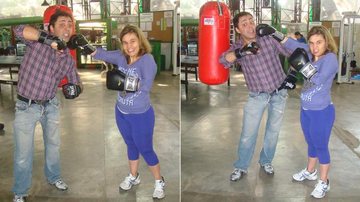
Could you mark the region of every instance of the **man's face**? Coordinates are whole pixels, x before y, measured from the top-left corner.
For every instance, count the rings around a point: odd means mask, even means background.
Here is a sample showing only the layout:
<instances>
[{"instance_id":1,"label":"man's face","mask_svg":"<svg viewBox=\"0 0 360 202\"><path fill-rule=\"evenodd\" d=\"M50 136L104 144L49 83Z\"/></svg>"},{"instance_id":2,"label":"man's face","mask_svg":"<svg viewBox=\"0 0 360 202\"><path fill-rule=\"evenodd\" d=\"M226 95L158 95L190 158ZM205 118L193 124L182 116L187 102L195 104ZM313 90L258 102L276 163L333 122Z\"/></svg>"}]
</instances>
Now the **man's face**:
<instances>
[{"instance_id":1,"label":"man's face","mask_svg":"<svg viewBox=\"0 0 360 202\"><path fill-rule=\"evenodd\" d=\"M239 18L238 26L235 28L236 32L240 34L243 39L247 42L252 41L256 38L256 33L255 29L256 29L255 23L253 17L250 15L246 15Z\"/></svg>"},{"instance_id":2,"label":"man's face","mask_svg":"<svg viewBox=\"0 0 360 202\"><path fill-rule=\"evenodd\" d=\"M68 42L70 38L73 34L73 22L71 18L66 16L59 16L57 20L54 25L55 26L50 26L50 32L54 35L58 37L66 42Z\"/></svg>"}]
</instances>

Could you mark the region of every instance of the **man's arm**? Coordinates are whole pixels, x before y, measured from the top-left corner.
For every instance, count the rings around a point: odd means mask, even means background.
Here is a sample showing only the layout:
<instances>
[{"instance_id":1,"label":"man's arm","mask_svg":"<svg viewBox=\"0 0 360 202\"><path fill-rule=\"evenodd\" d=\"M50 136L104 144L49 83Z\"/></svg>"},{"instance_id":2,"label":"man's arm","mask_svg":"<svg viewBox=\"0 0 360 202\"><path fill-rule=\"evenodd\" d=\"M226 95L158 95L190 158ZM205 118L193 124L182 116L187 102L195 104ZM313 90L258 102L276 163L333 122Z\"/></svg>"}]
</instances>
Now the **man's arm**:
<instances>
[{"instance_id":1,"label":"man's arm","mask_svg":"<svg viewBox=\"0 0 360 202\"><path fill-rule=\"evenodd\" d=\"M39 34L40 32L35 28L31 26L27 25L25 25L23 31L23 35L24 39L28 40L37 41L39 38Z\"/></svg>"},{"instance_id":2,"label":"man's arm","mask_svg":"<svg viewBox=\"0 0 360 202\"><path fill-rule=\"evenodd\" d=\"M33 27L28 25L25 25L23 31L23 36L25 40L36 41L46 44L52 47L53 49L60 50L64 49L66 46L64 42L57 37L56 36L52 36L43 31L40 31Z\"/></svg>"}]
</instances>

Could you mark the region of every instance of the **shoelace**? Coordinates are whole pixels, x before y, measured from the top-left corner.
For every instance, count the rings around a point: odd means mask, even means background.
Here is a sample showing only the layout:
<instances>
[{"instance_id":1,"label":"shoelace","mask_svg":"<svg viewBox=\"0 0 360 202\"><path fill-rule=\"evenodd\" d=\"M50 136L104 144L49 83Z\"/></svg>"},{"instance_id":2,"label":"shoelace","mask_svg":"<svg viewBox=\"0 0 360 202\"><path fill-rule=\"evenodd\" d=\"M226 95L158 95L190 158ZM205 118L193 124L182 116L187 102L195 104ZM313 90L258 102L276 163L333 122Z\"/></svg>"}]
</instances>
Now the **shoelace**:
<instances>
[{"instance_id":1,"label":"shoelace","mask_svg":"<svg viewBox=\"0 0 360 202\"><path fill-rule=\"evenodd\" d=\"M155 183L155 190L161 190L162 191L164 186L162 185L164 184L163 181L159 181L161 182Z\"/></svg>"},{"instance_id":2,"label":"shoelace","mask_svg":"<svg viewBox=\"0 0 360 202\"><path fill-rule=\"evenodd\" d=\"M271 165L265 165L264 169L265 167L265 170L267 170L271 172L273 171L273 169Z\"/></svg>"},{"instance_id":3,"label":"shoelace","mask_svg":"<svg viewBox=\"0 0 360 202\"><path fill-rule=\"evenodd\" d=\"M327 190L327 186L329 186L324 183L319 183L317 184L315 189L319 192L325 192Z\"/></svg>"},{"instance_id":4,"label":"shoelace","mask_svg":"<svg viewBox=\"0 0 360 202\"><path fill-rule=\"evenodd\" d=\"M302 172L302 176L305 178L308 178L306 177L311 175L311 173L306 170ZM307 173L308 173L308 174L307 175Z\"/></svg>"},{"instance_id":5,"label":"shoelace","mask_svg":"<svg viewBox=\"0 0 360 202\"><path fill-rule=\"evenodd\" d=\"M134 184L134 183L136 179L136 176L133 180L132 177L133 176L128 176L127 175L126 180L129 184Z\"/></svg>"},{"instance_id":6,"label":"shoelace","mask_svg":"<svg viewBox=\"0 0 360 202\"><path fill-rule=\"evenodd\" d=\"M235 169L234 172L236 175L240 174L241 172L241 170L239 169Z\"/></svg>"}]
</instances>

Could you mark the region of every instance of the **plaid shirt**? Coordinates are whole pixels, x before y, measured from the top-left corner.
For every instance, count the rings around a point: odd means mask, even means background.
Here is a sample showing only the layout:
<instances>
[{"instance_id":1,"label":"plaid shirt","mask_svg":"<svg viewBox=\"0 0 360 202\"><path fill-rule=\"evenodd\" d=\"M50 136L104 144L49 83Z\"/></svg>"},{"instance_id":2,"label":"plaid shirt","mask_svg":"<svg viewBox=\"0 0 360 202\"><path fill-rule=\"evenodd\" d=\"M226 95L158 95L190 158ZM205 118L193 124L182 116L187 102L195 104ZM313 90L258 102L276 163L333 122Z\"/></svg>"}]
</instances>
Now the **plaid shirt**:
<instances>
[{"instance_id":1,"label":"plaid shirt","mask_svg":"<svg viewBox=\"0 0 360 202\"><path fill-rule=\"evenodd\" d=\"M54 98L56 95L58 85L63 77L67 76L69 83L78 84L81 82L75 66L75 62L70 54L69 49L65 49L63 53L60 53L49 46L38 42L25 40L23 36L24 25L21 25L14 28L15 35L26 44L26 52L21 64L19 71L18 83L17 90L20 95L29 99L36 100L48 100Z\"/></svg>"},{"instance_id":2,"label":"plaid shirt","mask_svg":"<svg viewBox=\"0 0 360 202\"><path fill-rule=\"evenodd\" d=\"M252 92L265 92L270 93L279 88L286 76L284 72L279 58L279 53L287 57L290 55L290 52L286 49L277 41L271 37L267 36L263 37L256 37L256 41L260 48L256 55L248 55L241 58L236 61L241 64L242 69L248 89ZM224 52L220 57L220 61L225 67L229 67L233 64L228 62L225 59L225 54L236 49L244 46L242 38L237 43L233 44L228 51Z\"/></svg>"}]
</instances>

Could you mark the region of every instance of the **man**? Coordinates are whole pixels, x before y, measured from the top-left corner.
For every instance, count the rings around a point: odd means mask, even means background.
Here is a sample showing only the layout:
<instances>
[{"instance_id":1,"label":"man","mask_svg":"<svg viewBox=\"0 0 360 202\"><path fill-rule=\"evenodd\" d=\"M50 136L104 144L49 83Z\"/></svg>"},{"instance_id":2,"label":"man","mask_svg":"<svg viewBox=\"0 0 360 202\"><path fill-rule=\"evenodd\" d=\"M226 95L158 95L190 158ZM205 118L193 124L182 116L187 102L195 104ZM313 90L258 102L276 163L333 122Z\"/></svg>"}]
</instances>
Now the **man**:
<instances>
[{"instance_id":1,"label":"man","mask_svg":"<svg viewBox=\"0 0 360 202\"><path fill-rule=\"evenodd\" d=\"M63 90L65 98L72 99L78 96L81 92L79 76L75 67L75 62L66 47L65 44L73 33L73 18L71 14L61 11L56 11L51 17L49 27L49 33L40 31L30 26L19 25L14 29L15 35L26 44L27 49L20 68L17 90L18 95L15 108L14 133L15 148L14 161L14 183L13 187L14 197L13 202L24 202L31 185L32 171L32 164L34 148L34 135L36 123L40 122L43 132L45 152L45 161L44 170L47 181L56 188L63 191L68 189L68 185L62 180L60 170L60 159L59 148L60 144L59 127L60 116L59 113L59 101L56 97L57 87L63 77L66 75L70 83L63 86Z\"/></svg>"},{"instance_id":2,"label":"man","mask_svg":"<svg viewBox=\"0 0 360 202\"><path fill-rule=\"evenodd\" d=\"M296 40L302 43L305 43L306 45L306 40L302 34L298 31L297 32L296 30L295 35Z\"/></svg>"},{"instance_id":3,"label":"man","mask_svg":"<svg viewBox=\"0 0 360 202\"><path fill-rule=\"evenodd\" d=\"M253 16L247 12L241 12L234 17L233 22L236 32L240 35L240 39L228 50L223 53L220 57L220 62L228 67L237 62L241 64L242 69L249 92L249 96L244 108L242 131L239 143L238 152L238 157L234 164L234 170L230 177L230 181L237 181L246 173L251 161L254 151L259 127L265 110L268 110L267 120L263 146L260 155L259 163L262 169L269 175L274 175L274 169L272 164L285 107L287 96L288 98L287 89L295 88L296 78L291 74L286 77L279 59L279 53L287 57L290 53L276 40L281 40L281 33L277 32L269 36L265 36L261 37L257 36L257 30L260 34L269 26L263 24L256 27Z\"/></svg>"}]
</instances>

